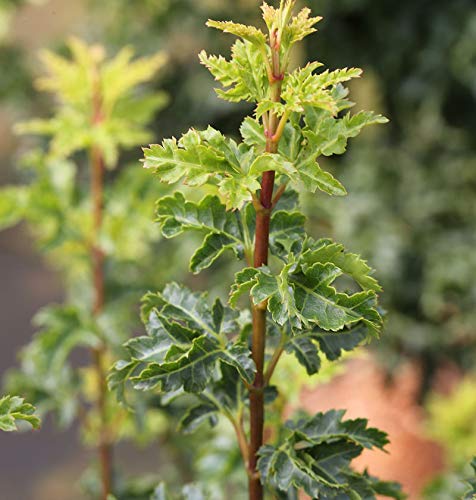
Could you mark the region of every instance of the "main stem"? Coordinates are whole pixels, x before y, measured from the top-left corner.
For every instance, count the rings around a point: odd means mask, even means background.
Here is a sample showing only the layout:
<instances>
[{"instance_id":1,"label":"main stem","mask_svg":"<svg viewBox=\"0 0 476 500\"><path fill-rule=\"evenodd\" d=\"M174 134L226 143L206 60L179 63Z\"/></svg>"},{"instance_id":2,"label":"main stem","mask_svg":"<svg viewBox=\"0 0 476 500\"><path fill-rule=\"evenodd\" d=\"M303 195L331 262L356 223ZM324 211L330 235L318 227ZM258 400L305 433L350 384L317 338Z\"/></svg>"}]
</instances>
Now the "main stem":
<instances>
[{"instance_id":1,"label":"main stem","mask_svg":"<svg viewBox=\"0 0 476 500\"><path fill-rule=\"evenodd\" d=\"M95 146L91 150L91 190L93 217L93 231L91 251L94 296L93 303L93 316L99 315L104 308L104 255L99 244L99 236L102 224L103 210L104 159L99 147ZM106 500L112 490L112 447L110 443L109 436L107 409L107 389L105 360L106 346L102 341L99 346L92 349L92 359L97 381L97 395L96 406L100 423L98 449L102 490L101 499ZM97 80L93 100L93 124L98 124L102 119L102 102L98 77Z\"/></svg>"},{"instance_id":2,"label":"main stem","mask_svg":"<svg viewBox=\"0 0 476 500\"><path fill-rule=\"evenodd\" d=\"M263 435L265 415L264 406L264 391L265 387L264 364L266 341L266 302L255 306L252 302L252 355L256 368L256 375L250 391L250 440L248 469L249 477L249 500L263 500L263 490L257 470L258 451L263 443ZM261 182L260 205L256 212L256 221L254 259L254 267L257 268L267 264L269 248L269 235L275 175L275 171L267 171L263 173ZM271 97L275 102L279 102L281 98L281 83L282 77L279 66L279 47L271 46L273 74L270 79L271 89ZM278 119L276 115L270 114L268 122L268 128L265 132L266 136L266 152L277 153L279 139L274 139L278 126Z\"/></svg>"}]
</instances>

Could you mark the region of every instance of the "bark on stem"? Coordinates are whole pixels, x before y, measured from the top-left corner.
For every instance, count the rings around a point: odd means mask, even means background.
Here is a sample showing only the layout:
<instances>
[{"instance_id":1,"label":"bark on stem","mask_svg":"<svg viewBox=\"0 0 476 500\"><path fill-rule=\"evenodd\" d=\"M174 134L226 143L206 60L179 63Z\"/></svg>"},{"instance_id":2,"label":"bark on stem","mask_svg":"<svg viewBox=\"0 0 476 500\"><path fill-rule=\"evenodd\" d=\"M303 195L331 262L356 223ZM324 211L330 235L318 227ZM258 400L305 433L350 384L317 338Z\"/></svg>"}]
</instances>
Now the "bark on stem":
<instances>
[{"instance_id":1,"label":"bark on stem","mask_svg":"<svg viewBox=\"0 0 476 500\"><path fill-rule=\"evenodd\" d=\"M250 393L250 438L248 472L249 476L249 500L263 500L263 489L256 469L258 457L257 453L263 443L263 435L265 415L264 406L264 391L265 387L264 368L264 360L266 341L266 303L256 306L252 305L252 356L256 366L256 374ZM263 173L261 182L260 205L256 213L256 221L254 259L254 267L259 267L268 263L270 219L273 206L273 195L275 175L275 171L267 171ZM278 122L276 115L270 114L268 122L269 128L266 132L266 151L270 153L277 153L279 138L275 139ZM271 89L272 98L275 102L279 102L281 98L281 77L274 76ZM273 50L273 68L275 75L279 75L279 58Z\"/></svg>"},{"instance_id":2,"label":"bark on stem","mask_svg":"<svg viewBox=\"0 0 476 500\"><path fill-rule=\"evenodd\" d=\"M96 316L101 313L104 305L104 256L99 244L99 237L101 229L103 216L104 161L102 153L98 147L94 146L91 150L90 158L91 190L93 218L93 231L91 249L92 270L94 291L93 306L93 314ZM97 398L96 405L100 422L98 450L102 490L101 499L106 500L112 492L112 447L110 443L107 419L107 389L105 359L107 349L105 344L101 343L98 347L92 349L92 358L97 380ZM102 121L102 102L99 83L99 77L96 77L95 88L93 99L93 125Z\"/></svg>"}]
</instances>

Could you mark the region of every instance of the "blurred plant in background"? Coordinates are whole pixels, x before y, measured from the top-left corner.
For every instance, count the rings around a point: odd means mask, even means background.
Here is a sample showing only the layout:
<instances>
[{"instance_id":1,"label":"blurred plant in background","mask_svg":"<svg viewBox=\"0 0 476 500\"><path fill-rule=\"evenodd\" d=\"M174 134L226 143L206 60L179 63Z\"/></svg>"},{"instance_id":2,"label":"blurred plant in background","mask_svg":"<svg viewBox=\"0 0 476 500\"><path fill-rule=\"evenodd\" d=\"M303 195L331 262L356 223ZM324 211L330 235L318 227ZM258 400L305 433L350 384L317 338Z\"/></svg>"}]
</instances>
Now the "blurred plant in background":
<instances>
[{"instance_id":1,"label":"blurred plant in background","mask_svg":"<svg viewBox=\"0 0 476 500\"><path fill-rule=\"evenodd\" d=\"M0 227L7 227L25 219L41 250L64 279L66 298L64 304L47 306L34 318L39 331L21 353L21 368L8 373L7 386L14 392L24 395L37 406L40 413L55 412L60 426L69 426L76 417L80 419L83 438L88 445L98 445L104 499L111 490L114 471L112 445L124 437L143 439L154 436L143 413L148 403L144 397L131 402L137 412L131 417L106 391L106 370L121 350L120 345L136 328L136 304L141 294L161 281L164 271L157 256L159 235L150 225L151 205L160 192L149 180L137 163L120 169L120 152L135 146L150 137L144 125L168 102L164 92L153 93L140 85L149 82L166 62L163 54L135 59L130 49L124 49L107 61L103 47L88 46L76 38L68 43L70 57L62 57L47 51L41 55L48 74L37 81L39 88L53 93L56 98L56 110L52 118L32 121L18 126L19 132L46 136L49 140L26 156L23 169L24 183L2 188L0 195ZM91 352L91 361L72 355L79 348Z\"/></svg>"}]
</instances>

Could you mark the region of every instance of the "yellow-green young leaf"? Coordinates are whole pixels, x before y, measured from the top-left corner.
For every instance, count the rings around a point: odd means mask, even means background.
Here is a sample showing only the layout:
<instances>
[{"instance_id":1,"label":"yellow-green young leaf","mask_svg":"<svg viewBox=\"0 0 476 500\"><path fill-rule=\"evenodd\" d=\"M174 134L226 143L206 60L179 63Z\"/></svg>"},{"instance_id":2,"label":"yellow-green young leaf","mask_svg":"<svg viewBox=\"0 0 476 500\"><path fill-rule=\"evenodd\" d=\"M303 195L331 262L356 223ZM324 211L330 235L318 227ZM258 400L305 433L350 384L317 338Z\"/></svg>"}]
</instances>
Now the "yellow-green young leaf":
<instances>
[{"instance_id":1,"label":"yellow-green young leaf","mask_svg":"<svg viewBox=\"0 0 476 500\"><path fill-rule=\"evenodd\" d=\"M40 424L40 419L35 414L35 406L25 402L23 398L16 396L6 395L0 399L0 430L9 432L18 430L17 423L19 421L24 421L29 423L34 429L39 428Z\"/></svg>"},{"instance_id":2,"label":"yellow-green young leaf","mask_svg":"<svg viewBox=\"0 0 476 500\"><path fill-rule=\"evenodd\" d=\"M167 61L167 56L161 52L149 57L144 57L133 59L134 55L134 51L130 48L123 48L115 57L110 60L105 62L100 72L103 101L106 114L110 113L115 105L123 98L130 95L130 92L140 84L150 81L165 65ZM163 106L163 101L158 103L149 102L149 106L156 109L158 105ZM131 116L133 119L138 117Z\"/></svg>"},{"instance_id":3,"label":"yellow-green young leaf","mask_svg":"<svg viewBox=\"0 0 476 500\"><path fill-rule=\"evenodd\" d=\"M8 186L0 189L0 229L4 229L18 223L24 216L28 205L29 193L27 188L23 186Z\"/></svg>"},{"instance_id":4,"label":"yellow-green young leaf","mask_svg":"<svg viewBox=\"0 0 476 500\"><path fill-rule=\"evenodd\" d=\"M298 159L297 166L299 177L305 187L309 191L314 192L318 189L330 195L342 196L348 194L344 186L328 172L321 169L315 158L318 156L314 153L309 155L305 150Z\"/></svg>"},{"instance_id":5,"label":"yellow-green young leaf","mask_svg":"<svg viewBox=\"0 0 476 500\"><path fill-rule=\"evenodd\" d=\"M251 193L256 193L260 188L260 184L257 178L245 175L245 176L228 177L219 182L219 193L223 202L226 204L227 209L242 209L245 203L251 199Z\"/></svg>"},{"instance_id":6,"label":"yellow-green young leaf","mask_svg":"<svg viewBox=\"0 0 476 500\"><path fill-rule=\"evenodd\" d=\"M224 31L224 32L233 34L255 45L259 48L264 48L266 44L267 39L264 33L260 30L253 26L248 26L227 21L225 22L209 20L206 24L211 27Z\"/></svg>"},{"instance_id":7,"label":"yellow-green young leaf","mask_svg":"<svg viewBox=\"0 0 476 500\"><path fill-rule=\"evenodd\" d=\"M203 50L199 56L201 63L206 66L215 78L223 85L224 89L216 89L218 96L223 99L233 102L238 102L242 100L254 102L259 102L266 97L269 85L262 51L253 43L246 41L237 40L232 47L232 56L230 61L226 61L223 57L209 56Z\"/></svg>"},{"instance_id":8,"label":"yellow-green young leaf","mask_svg":"<svg viewBox=\"0 0 476 500\"><path fill-rule=\"evenodd\" d=\"M371 112L361 111L352 116L349 112L341 118L337 118L317 112L310 108L306 108L305 119L306 126L303 131L303 134L306 138L316 154L328 156L335 154L341 154L345 152L348 139L357 136L365 126L387 123L389 121L384 117Z\"/></svg>"},{"instance_id":9,"label":"yellow-green young leaf","mask_svg":"<svg viewBox=\"0 0 476 500\"><path fill-rule=\"evenodd\" d=\"M258 179L259 174L251 174L249 170L254 158L254 150L245 144L238 145L232 140L227 137L210 127L204 131L189 130L178 142L174 139L165 139L161 145L152 145L144 150L145 157L144 166L153 169L161 181L169 183L175 182L181 179L189 186L200 186L206 184L213 186L228 209L240 209L260 187Z\"/></svg>"},{"instance_id":10,"label":"yellow-green young leaf","mask_svg":"<svg viewBox=\"0 0 476 500\"><path fill-rule=\"evenodd\" d=\"M322 20L322 17L318 16L314 17L310 17L311 12L309 8L303 8L297 15L293 17L284 31L282 38L286 45L290 46L316 31L314 27L318 22Z\"/></svg>"},{"instance_id":11,"label":"yellow-green young leaf","mask_svg":"<svg viewBox=\"0 0 476 500\"><path fill-rule=\"evenodd\" d=\"M281 44L285 50L289 50L292 45L300 40L316 31L313 26L323 18L319 17L310 17L311 11L307 8L302 9L297 15L292 17L292 13L296 2L295 0L281 1L279 8L270 7L265 1L262 6L263 18L268 28L270 33L276 32Z\"/></svg>"},{"instance_id":12,"label":"yellow-green young leaf","mask_svg":"<svg viewBox=\"0 0 476 500\"><path fill-rule=\"evenodd\" d=\"M120 148L129 148L148 141L149 135L145 126L155 112L166 104L167 100L164 93L148 96L135 95L137 86L150 80L164 64L165 56L160 53L156 55L133 60L133 53L131 49L123 49L112 60L107 60L104 49L95 45L89 46L77 39L71 39L68 44L71 57L61 57L48 51L42 52L42 60L48 74L38 80L39 89L55 93L58 101L58 109L53 117L47 120L35 120L17 127L18 133L30 133L51 136L50 152L53 157L65 158L78 151L95 147L99 148L108 167L112 168L116 165Z\"/></svg>"},{"instance_id":13,"label":"yellow-green young leaf","mask_svg":"<svg viewBox=\"0 0 476 500\"><path fill-rule=\"evenodd\" d=\"M256 158L250 166L248 174L253 177L259 177L263 172L273 170L281 174L291 177L296 173L296 168L292 163L287 161L281 154L263 153Z\"/></svg>"},{"instance_id":14,"label":"yellow-green young leaf","mask_svg":"<svg viewBox=\"0 0 476 500\"><path fill-rule=\"evenodd\" d=\"M178 142L174 139L165 139L161 145L156 144L144 149L144 167L153 169L162 182L173 183L183 178L185 183L191 186L199 186L205 184L210 176L216 173L225 173L227 168L225 159L217 154L205 144L198 143L191 145L186 145L185 141Z\"/></svg>"}]
</instances>

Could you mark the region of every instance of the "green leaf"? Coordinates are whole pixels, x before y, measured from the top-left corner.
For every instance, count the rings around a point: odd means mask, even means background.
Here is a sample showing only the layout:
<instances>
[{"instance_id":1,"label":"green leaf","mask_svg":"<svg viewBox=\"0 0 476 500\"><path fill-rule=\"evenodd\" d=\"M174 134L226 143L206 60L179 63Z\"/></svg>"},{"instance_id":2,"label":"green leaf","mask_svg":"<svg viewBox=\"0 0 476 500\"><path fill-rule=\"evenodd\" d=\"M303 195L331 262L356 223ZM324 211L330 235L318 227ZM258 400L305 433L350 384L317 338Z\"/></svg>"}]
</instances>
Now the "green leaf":
<instances>
[{"instance_id":1,"label":"green leaf","mask_svg":"<svg viewBox=\"0 0 476 500\"><path fill-rule=\"evenodd\" d=\"M350 277L357 278L362 282L366 275L362 268L349 266L347 261L338 259L331 251L329 259L313 258L311 249L307 249L304 242L303 252L297 255L291 253L280 271L274 275L267 267L252 270L246 269L237 274L230 296L230 302L233 306L239 297L245 293L249 292L255 304L268 300L267 306L274 320L282 326L288 319L295 328L309 327L313 325L327 331L337 331L363 323L374 333L378 333L381 327L382 320L376 308L376 293L371 289L351 294L340 292L332 285L336 279L347 273ZM359 262L352 257L348 260L353 263ZM328 240L319 244L330 244ZM336 263L331 262L333 255Z\"/></svg>"},{"instance_id":2,"label":"green leaf","mask_svg":"<svg viewBox=\"0 0 476 500\"><path fill-rule=\"evenodd\" d=\"M304 335L295 335L290 337L284 345L286 352L294 354L299 362L307 371L308 375L312 375L318 372L321 364L316 344L313 342L312 337L302 334Z\"/></svg>"},{"instance_id":3,"label":"green leaf","mask_svg":"<svg viewBox=\"0 0 476 500\"><path fill-rule=\"evenodd\" d=\"M235 414L238 408L246 398L247 392L242 382L238 371L232 366L228 364L221 364L219 377L217 376L209 383L205 391L195 396L200 402L191 406L187 409L179 424L179 429L187 433L194 432L203 422L207 422L214 427L218 421L218 416L221 414L229 418L230 415Z\"/></svg>"},{"instance_id":4,"label":"green leaf","mask_svg":"<svg viewBox=\"0 0 476 500\"><path fill-rule=\"evenodd\" d=\"M291 176L297 172L293 164L289 162L279 154L264 153L258 156L251 165L248 173L253 177L258 177L264 172L271 170L273 170L284 175Z\"/></svg>"},{"instance_id":5,"label":"green leaf","mask_svg":"<svg viewBox=\"0 0 476 500\"><path fill-rule=\"evenodd\" d=\"M333 361L337 360L342 355L342 351L350 352L351 351L369 337L368 326L360 324L352 328L343 330L336 333L332 332L326 332L316 329L309 333L309 336L317 341L321 350L325 355L328 360Z\"/></svg>"},{"instance_id":6,"label":"green leaf","mask_svg":"<svg viewBox=\"0 0 476 500\"><path fill-rule=\"evenodd\" d=\"M351 351L370 336L367 328L364 324L359 324L353 328L341 330L337 332L327 332L317 327L311 330L302 330L292 329L287 326L283 327L281 331L283 338L283 348L286 352L294 354L299 362L306 370L309 375L313 375L319 371L321 363L319 352L322 352L329 361L334 361L341 357L343 351Z\"/></svg>"},{"instance_id":7,"label":"green leaf","mask_svg":"<svg viewBox=\"0 0 476 500\"><path fill-rule=\"evenodd\" d=\"M364 448L375 448L382 449L388 442L386 434L376 429L367 427L366 419L342 420L345 412L332 410L326 413L319 413L313 417L287 423L288 432L276 446L268 445L262 447L259 452L260 457L258 464L262 483L277 491L285 492L295 490L302 491L314 498L361 498L360 493L367 492L365 498L375 498L375 494L389 494L394 498L400 498L371 478L366 473L359 474L351 469L350 465L352 460L361 454Z\"/></svg>"},{"instance_id":8,"label":"green leaf","mask_svg":"<svg viewBox=\"0 0 476 500\"><path fill-rule=\"evenodd\" d=\"M232 307L236 307L238 299L243 295L249 292L256 283L256 277L258 273L257 269L248 267L240 271L235 274L235 281L232 286L230 291L229 302Z\"/></svg>"},{"instance_id":9,"label":"green leaf","mask_svg":"<svg viewBox=\"0 0 476 500\"><path fill-rule=\"evenodd\" d=\"M21 352L21 364L20 369L10 372L8 385L10 390L27 395L28 399L38 407L40 412L53 411L58 415L60 425L65 426L71 422L77 410L80 387L79 380L69 359L73 351L78 348L89 348L96 347L99 342L99 326L86 317L74 306L65 305L63 306L50 306L41 310L34 318L35 324L41 328L35 335L33 339Z\"/></svg>"},{"instance_id":10,"label":"green leaf","mask_svg":"<svg viewBox=\"0 0 476 500\"><path fill-rule=\"evenodd\" d=\"M204 487L199 484L195 483L188 484L182 487L181 491L177 494L171 493L164 482L158 484L149 500L206 500L209 498L206 491Z\"/></svg>"},{"instance_id":11,"label":"green leaf","mask_svg":"<svg viewBox=\"0 0 476 500\"><path fill-rule=\"evenodd\" d=\"M212 74L225 88L224 90L218 89L216 90L219 97L232 102L238 102L242 100L254 102L259 102L265 98L269 85L262 52L256 44L248 41L242 41L238 40L232 47L232 57L230 61L226 61L222 56L208 56L204 50L199 55L201 63L207 67Z\"/></svg>"},{"instance_id":12,"label":"green leaf","mask_svg":"<svg viewBox=\"0 0 476 500\"><path fill-rule=\"evenodd\" d=\"M286 207L281 207L285 200L281 199L278 208L285 208L282 210L278 210L273 212L270 223L270 235L269 239L270 251L275 255L282 256L283 254L287 255L291 250L292 246L296 240L301 239L304 234L304 224L306 219L304 215L297 211L288 211Z\"/></svg>"},{"instance_id":13,"label":"green leaf","mask_svg":"<svg viewBox=\"0 0 476 500\"><path fill-rule=\"evenodd\" d=\"M187 231L197 231L204 235L203 243L192 256L190 265L192 272L196 273L208 267L223 253L228 249L232 250L237 258L243 258L244 252L243 235L238 213L234 212L227 212L225 207L216 196L207 196L198 203L187 202L181 193L177 192L172 196L168 196L160 199L157 204L157 220L160 225L163 235L169 238L175 237Z\"/></svg>"},{"instance_id":14,"label":"green leaf","mask_svg":"<svg viewBox=\"0 0 476 500\"><path fill-rule=\"evenodd\" d=\"M476 496L476 457L473 457L470 464L473 471L473 477L466 479L465 482L467 483L468 487L464 495L463 500L473 500Z\"/></svg>"},{"instance_id":15,"label":"green leaf","mask_svg":"<svg viewBox=\"0 0 476 500\"><path fill-rule=\"evenodd\" d=\"M318 189L330 195L343 196L347 194L347 192L344 186L328 172L322 170L316 160L317 155L315 152L310 154L304 149L297 161L297 171L298 169L300 179L308 191L314 192Z\"/></svg>"},{"instance_id":16,"label":"green leaf","mask_svg":"<svg viewBox=\"0 0 476 500\"><path fill-rule=\"evenodd\" d=\"M317 113L314 109L307 107L305 113L305 122L307 126L303 131L303 134L309 142L310 146L317 155L321 155L330 156L334 154L341 154L345 152L348 139L357 136L365 126L387 123L389 121L384 117L371 112L363 111L351 116L349 112L341 118L333 118L332 116L321 113Z\"/></svg>"},{"instance_id":17,"label":"green leaf","mask_svg":"<svg viewBox=\"0 0 476 500\"><path fill-rule=\"evenodd\" d=\"M227 21L228 22L224 22L210 20L206 23L208 27L212 27L224 31L224 32L233 34L246 40L257 46L258 48L265 47L267 41L266 37L262 31L253 26L248 26Z\"/></svg>"},{"instance_id":18,"label":"green leaf","mask_svg":"<svg viewBox=\"0 0 476 500\"><path fill-rule=\"evenodd\" d=\"M113 59L106 60L104 48L96 45L90 46L78 39L73 38L67 43L71 57L62 57L47 51L42 52L42 61L48 73L38 81L39 88L56 94L60 103L59 109L50 120L34 120L16 127L18 132L51 136L50 155L59 158L66 158L78 151L95 147L99 148L108 167L112 168L116 166L120 148L129 148L148 141L149 135L145 127L146 122L150 120L154 112L165 105L166 97L164 93L159 93L153 96L138 97L133 95L137 86L150 80L165 63L165 57L162 53L133 60L133 51L129 48L122 49ZM91 106L99 94L101 103L101 120L93 122L91 115Z\"/></svg>"},{"instance_id":19,"label":"green leaf","mask_svg":"<svg viewBox=\"0 0 476 500\"><path fill-rule=\"evenodd\" d=\"M212 424L216 423L216 417L217 409L216 405L203 403L198 405L190 407L185 413L179 423L179 429L183 432L187 433L191 433L195 431L204 421L211 421Z\"/></svg>"},{"instance_id":20,"label":"green leaf","mask_svg":"<svg viewBox=\"0 0 476 500\"><path fill-rule=\"evenodd\" d=\"M0 191L0 229L5 229L18 223L25 216L25 212L28 204L29 196L28 188L21 186L8 186L2 188Z\"/></svg>"},{"instance_id":21,"label":"green leaf","mask_svg":"<svg viewBox=\"0 0 476 500\"><path fill-rule=\"evenodd\" d=\"M160 364L153 362L138 375L132 378L135 388L142 390L149 390L159 386L162 391L171 392L183 387L186 392L200 393L206 388L215 371L217 362L226 363L236 368L239 372L241 377L249 383L253 382L254 372L254 367L248 347L240 344L232 344L224 345L204 335L195 339L187 352L181 353L178 359ZM179 353L173 352L174 355Z\"/></svg>"},{"instance_id":22,"label":"green leaf","mask_svg":"<svg viewBox=\"0 0 476 500\"><path fill-rule=\"evenodd\" d=\"M40 419L35 414L35 407L29 403L25 403L23 398L16 396L6 395L0 399L0 430L9 432L18 430L17 425L17 421L27 421L32 427L36 429L40 427Z\"/></svg>"},{"instance_id":23,"label":"green leaf","mask_svg":"<svg viewBox=\"0 0 476 500\"><path fill-rule=\"evenodd\" d=\"M145 155L144 166L153 169L162 182L173 183L183 178L185 183L191 186L200 186L207 183L217 189L223 202L228 209L241 208L243 204L251 199L251 194L258 190L260 185L256 178L259 174L252 176L248 172L254 157L253 149L244 144L237 145L233 140L225 137L219 132L209 126L205 131L189 130L178 142L174 139L167 139L160 145L152 145L144 150Z\"/></svg>"},{"instance_id":24,"label":"green leaf","mask_svg":"<svg viewBox=\"0 0 476 500\"><path fill-rule=\"evenodd\" d=\"M314 242L309 241L309 251L304 253L301 260L307 265L312 265L318 262L323 264L328 263L332 263L341 269L343 273L349 276L358 283L363 290L373 290L377 292L382 290L376 279L372 277L373 271L368 265L359 255L347 252L342 244L335 243L329 239L321 239Z\"/></svg>"},{"instance_id":25,"label":"green leaf","mask_svg":"<svg viewBox=\"0 0 476 500\"><path fill-rule=\"evenodd\" d=\"M126 346L131 359L117 363L112 376L112 384L123 383L130 379L135 388L148 391L160 385L161 391L170 392L183 388L187 392L201 393L205 389L217 372L219 365L224 364L234 367L242 378L248 382L253 380L255 368L248 347L239 341L235 342L229 340L228 335L239 333L238 314L230 309L224 307L218 299L211 308L208 304L205 294L194 293L184 287L174 284L168 284L162 293L149 294L144 298L143 315L148 329L149 337L143 337Z\"/></svg>"},{"instance_id":26,"label":"green leaf","mask_svg":"<svg viewBox=\"0 0 476 500\"><path fill-rule=\"evenodd\" d=\"M182 325L178 322L170 322L154 308L147 311L146 324L147 336L134 337L123 345L129 357L127 360L120 360L116 362L108 377L109 390L116 392L117 399L121 402L126 403L126 385L131 378L138 375L152 362L163 362L170 348L174 346L186 350L197 335L195 331ZM144 298L144 309L148 308L147 301L154 301L154 296L148 295Z\"/></svg>"},{"instance_id":27,"label":"green leaf","mask_svg":"<svg viewBox=\"0 0 476 500\"><path fill-rule=\"evenodd\" d=\"M383 449L388 442L387 434L375 428L367 428L367 419L342 420L345 413L345 410L331 410L325 413L319 413L309 418L305 418L301 419L296 422L288 422L287 427L293 431L293 438L299 442L299 448L304 449L334 440L342 439L348 441L350 441L359 446L370 449L375 448Z\"/></svg>"},{"instance_id":28,"label":"green leaf","mask_svg":"<svg viewBox=\"0 0 476 500\"><path fill-rule=\"evenodd\" d=\"M52 373L59 372L66 362L72 350L78 347L94 347L98 345L99 339L97 328L93 323L88 321L76 307L68 305L58 305L44 308L34 317L34 325L40 327L40 331L36 333L31 343L27 345L22 354L22 358L30 365L34 362L40 370L45 369Z\"/></svg>"}]
</instances>

